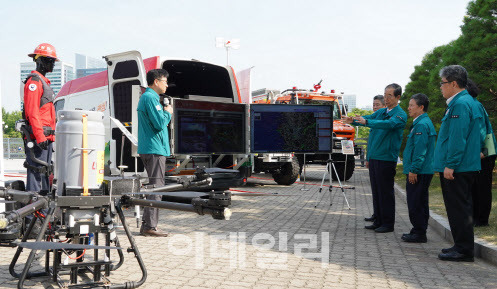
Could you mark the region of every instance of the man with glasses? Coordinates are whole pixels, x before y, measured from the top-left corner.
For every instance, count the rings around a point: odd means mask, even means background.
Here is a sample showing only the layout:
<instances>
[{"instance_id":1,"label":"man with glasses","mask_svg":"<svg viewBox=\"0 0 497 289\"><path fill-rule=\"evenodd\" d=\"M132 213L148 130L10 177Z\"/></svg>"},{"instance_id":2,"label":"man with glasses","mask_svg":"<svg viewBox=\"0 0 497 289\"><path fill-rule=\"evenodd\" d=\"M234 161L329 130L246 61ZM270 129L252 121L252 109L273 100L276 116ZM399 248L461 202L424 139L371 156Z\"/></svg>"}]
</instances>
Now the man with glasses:
<instances>
[{"instance_id":1,"label":"man with glasses","mask_svg":"<svg viewBox=\"0 0 497 289\"><path fill-rule=\"evenodd\" d=\"M443 196L451 231L454 241L454 247L443 249L439 255L439 259L449 261L474 261L474 236L472 215L473 213L471 191L471 187L476 177L477 173L481 168L480 161L480 152L481 144L479 123L483 116L478 108L476 103L466 89L468 76L464 67L457 65L451 65L441 69L440 74L441 79L440 86L442 94L448 105L441 125L435 150L434 163L434 171L439 172Z\"/></svg>"},{"instance_id":2,"label":"man with glasses","mask_svg":"<svg viewBox=\"0 0 497 289\"><path fill-rule=\"evenodd\" d=\"M368 145L368 156L371 186L372 190L374 211L375 219L373 224L365 227L378 233L394 232L395 213L394 179L398 157L402 140L403 131L406 125L407 115L398 104L402 93L402 89L398 84L394 83L386 86L384 93L384 99L387 107L378 110L371 115L360 117L344 117L345 122L372 128Z\"/></svg>"},{"instance_id":3,"label":"man with glasses","mask_svg":"<svg viewBox=\"0 0 497 289\"><path fill-rule=\"evenodd\" d=\"M162 106L160 102L160 95L166 92L168 85L167 79L169 75L167 71L162 69L154 69L147 72L147 83L149 87L141 96L137 107L138 117L138 153L143 162L149 178L149 185L156 187L164 186L164 181L166 165L166 157L170 155L169 137L167 127L171 120L173 110L170 105ZM140 234L144 236L167 237L168 233L164 233L157 229L159 214L159 209L155 208L145 207L143 215L143 221L140 230ZM149 195L146 199L160 201L161 195Z\"/></svg>"}]
</instances>

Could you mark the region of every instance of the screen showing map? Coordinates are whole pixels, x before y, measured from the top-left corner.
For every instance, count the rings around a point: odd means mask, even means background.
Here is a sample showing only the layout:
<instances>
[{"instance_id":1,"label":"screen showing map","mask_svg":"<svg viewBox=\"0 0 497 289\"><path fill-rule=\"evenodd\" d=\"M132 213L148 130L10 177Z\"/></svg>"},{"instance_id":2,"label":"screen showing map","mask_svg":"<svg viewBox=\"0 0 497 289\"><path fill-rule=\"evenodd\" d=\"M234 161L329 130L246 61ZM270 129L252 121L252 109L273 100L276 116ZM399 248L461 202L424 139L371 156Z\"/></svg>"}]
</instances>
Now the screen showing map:
<instances>
[{"instance_id":1,"label":"screen showing map","mask_svg":"<svg viewBox=\"0 0 497 289\"><path fill-rule=\"evenodd\" d=\"M332 151L332 131L333 121L332 110L333 106L329 105L299 105L277 104L252 104L250 110L251 148L251 152L256 153L275 152L324 153L328 153Z\"/></svg>"},{"instance_id":2,"label":"screen showing map","mask_svg":"<svg viewBox=\"0 0 497 289\"><path fill-rule=\"evenodd\" d=\"M174 102L174 133L174 154L221 154L246 153L246 121L245 104L223 103L176 99Z\"/></svg>"}]
</instances>

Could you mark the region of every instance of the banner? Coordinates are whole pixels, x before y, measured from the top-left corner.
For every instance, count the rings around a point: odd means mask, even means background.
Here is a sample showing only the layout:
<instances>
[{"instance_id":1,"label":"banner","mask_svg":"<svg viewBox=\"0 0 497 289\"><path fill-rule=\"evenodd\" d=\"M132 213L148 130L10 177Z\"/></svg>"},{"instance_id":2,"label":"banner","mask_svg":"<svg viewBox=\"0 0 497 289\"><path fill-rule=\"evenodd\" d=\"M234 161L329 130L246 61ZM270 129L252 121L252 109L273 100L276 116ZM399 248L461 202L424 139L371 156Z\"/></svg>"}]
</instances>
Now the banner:
<instances>
[{"instance_id":1,"label":"banner","mask_svg":"<svg viewBox=\"0 0 497 289\"><path fill-rule=\"evenodd\" d=\"M254 67L250 67L250 68L237 72L236 75L240 92L240 95L242 102L248 104L252 102L251 89L251 69Z\"/></svg>"}]
</instances>

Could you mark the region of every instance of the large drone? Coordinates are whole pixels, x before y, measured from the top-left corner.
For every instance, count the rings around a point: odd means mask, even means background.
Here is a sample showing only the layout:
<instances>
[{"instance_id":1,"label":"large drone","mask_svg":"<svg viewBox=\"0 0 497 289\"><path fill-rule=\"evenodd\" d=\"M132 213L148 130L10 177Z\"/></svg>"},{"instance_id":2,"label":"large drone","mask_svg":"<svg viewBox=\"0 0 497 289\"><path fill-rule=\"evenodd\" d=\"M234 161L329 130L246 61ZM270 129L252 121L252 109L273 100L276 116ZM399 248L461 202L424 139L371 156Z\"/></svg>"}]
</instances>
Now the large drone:
<instances>
[{"instance_id":1,"label":"large drone","mask_svg":"<svg viewBox=\"0 0 497 289\"><path fill-rule=\"evenodd\" d=\"M186 178L178 178L176 183L171 183L161 187L142 187L139 177L114 176L110 177L97 176L93 178L89 166L83 164L99 156L98 151L103 145L103 139L93 138L86 125L93 119L92 133L98 132L98 126L104 115L98 112L78 111L60 111L56 131L57 145L54 183L49 192L26 192L22 181L9 181L0 190L0 201L5 203L7 210L0 213L0 246L18 247L9 267L10 274L19 279L18 288L22 288L26 279L35 277L48 276L62 288L137 288L145 282L147 273L144 263L125 218L123 208L138 206L192 212L201 215L210 215L216 219L230 219L231 211L227 208L231 201L230 191L185 192L188 188L201 187L212 187L212 175L217 172L210 169L197 169L193 176ZM107 277L124 263L124 255L115 228L117 222L121 223L130 245L126 250L133 253L141 269L142 277L137 281L129 281L122 284L112 284ZM43 165L42 172L48 176L53 170L53 165L34 159L33 144L25 124L20 123L19 128L26 137L27 151L35 161ZM30 272L38 250L45 251L44 271ZM24 248L31 250L22 272L16 272L15 267ZM162 201L147 200L142 197L149 194L162 194ZM27 242L37 225L39 226L35 242ZM112 261L111 250L116 250L120 259L116 263ZM98 179L102 179L99 185L88 183L88 179ZM78 161L75 168L75 163L68 163L69 159ZM68 128L72 133L63 135ZM26 221L30 215L32 220ZM88 283L88 276L92 277ZM226 169L222 173L226 175Z\"/></svg>"}]
</instances>

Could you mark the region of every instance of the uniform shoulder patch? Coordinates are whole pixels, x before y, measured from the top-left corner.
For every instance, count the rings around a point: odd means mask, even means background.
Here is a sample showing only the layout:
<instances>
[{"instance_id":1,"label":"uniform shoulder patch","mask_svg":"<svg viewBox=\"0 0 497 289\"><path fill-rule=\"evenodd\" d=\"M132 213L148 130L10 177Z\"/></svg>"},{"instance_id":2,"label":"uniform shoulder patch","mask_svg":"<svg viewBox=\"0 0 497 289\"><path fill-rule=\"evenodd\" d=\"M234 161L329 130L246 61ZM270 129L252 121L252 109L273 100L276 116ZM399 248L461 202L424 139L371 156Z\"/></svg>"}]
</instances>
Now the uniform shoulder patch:
<instances>
[{"instance_id":1,"label":"uniform shoulder patch","mask_svg":"<svg viewBox=\"0 0 497 289\"><path fill-rule=\"evenodd\" d=\"M401 116L397 115L396 117L402 120L404 120Z\"/></svg>"},{"instance_id":2,"label":"uniform shoulder patch","mask_svg":"<svg viewBox=\"0 0 497 289\"><path fill-rule=\"evenodd\" d=\"M37 89L37 85L33 83L31 83L30 85L29 83L28 89L31 91L35 91Z\"/></svg>"},{"instance_id":3,"label":"uniform shoulder patch","mask_svg":"<svg viewBox=\"0 0 497 289\"><path fill-rule=\"evenodd\" d=\"M157 111L158 110L162 110L162 108L160 104L159 104L157 105L156 106Z\"/></svg>"}]
</instances>

